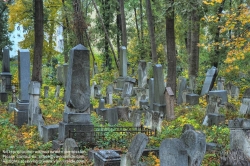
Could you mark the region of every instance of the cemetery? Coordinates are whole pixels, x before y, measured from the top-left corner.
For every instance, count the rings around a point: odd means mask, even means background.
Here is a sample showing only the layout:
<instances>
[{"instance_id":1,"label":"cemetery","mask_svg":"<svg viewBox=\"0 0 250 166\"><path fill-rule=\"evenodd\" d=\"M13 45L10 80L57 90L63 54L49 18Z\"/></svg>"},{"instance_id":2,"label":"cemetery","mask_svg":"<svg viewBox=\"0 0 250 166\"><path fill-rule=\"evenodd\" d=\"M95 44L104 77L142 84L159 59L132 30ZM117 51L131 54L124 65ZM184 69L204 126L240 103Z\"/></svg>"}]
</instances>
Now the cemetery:
<instances>
[{"instance_id":1,"label":"cemetery","mask_svg":"<svg viewBox=\"0 0 250 166\"><path fill-rule=\"evenodd\" d=\"M204 0L197 2L174 0L165 1L103 0L64 0L60 1L40 0L2 0L0 5L0 166L16 165L83 166L250 166L250 64L249 1Z\"/></svg>"}]
</instances>

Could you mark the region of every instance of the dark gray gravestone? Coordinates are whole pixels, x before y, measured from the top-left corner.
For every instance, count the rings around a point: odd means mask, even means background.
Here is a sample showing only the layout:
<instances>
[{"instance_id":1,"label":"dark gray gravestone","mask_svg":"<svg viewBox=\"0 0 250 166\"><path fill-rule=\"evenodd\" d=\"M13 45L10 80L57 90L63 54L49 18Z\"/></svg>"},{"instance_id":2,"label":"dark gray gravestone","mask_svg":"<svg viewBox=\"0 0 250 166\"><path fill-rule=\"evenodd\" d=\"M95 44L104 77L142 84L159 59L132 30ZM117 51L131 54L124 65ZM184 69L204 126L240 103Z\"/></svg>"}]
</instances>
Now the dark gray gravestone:
<instances>
[{"instance_id":1,"label":"dark gray gravestone","mask_svg":"<svg viewBox=\"0 0 250 166\"><path fill-rule=\"evenodd\" d=\"M119 57L120 61L120 66L119 73L121 77L126 77L127 75L127 50L125 46L121 46L120 49L120 59Z\"/></svg>"},{"instance_id":2,"label":"dark gray gravestone","mask_svg":"<svg viewBox=\"0 0 250 166\"><path fill-rule=\"evenodd\" d=\"M206 79L205 79L201 93L201 97L202 96L208 93L213 87L217 74L217 72L218 72L216 67L213 67L207 71L206 75Z\"/></svg>"},{"instance_id":3,"label":"dark gray gravestone","mask_svg":"<svg viewBox=\"0 0 250 166\"><path fill-rule=\"evenodd\" d=\"M176 138L172 138L174 139L166 139L162 141L159 149L160 161L160 166L189 166L188 161L188 156L187 152L185 148L185 144L180 140Z\"/></svg>"},{"instance_id":4,"label":"dark gray gravestone","mask_svg":"<svg viewBox=\"0 0 250 166\"><path fill-rule=\"evenodd\" d=\"M69 108L73 108L76 112L83 112L88 111L88 109L90 105L90 74L89 76L90 70L90 63L89 52L86 47L83 47L85 46L79 44L79 45L70 50L70 54L68 72L67 79L66 94L66 103Z\"/></svg>"},{"instance_id":5,"label":"dark gray gravestone","mask_svg":"<svg viewBox=\"0 0 250 166\"><path fill-rule=\"evenodd\" d=\"M183 142L189 158L188 163L188 165L201 165L203 159L206 151L206 139L205 134L202 133L197 131L191 130L187 130L187 131L183 133L180 139Z\"/></svg>"},{"instance_id":6,"label":"dark gray gravestone","mask_svg":"<svg viewBox=\"0 0 250 166\"><path fill-rule=\"evenodd\" d=\"M127 121L129 120L129 107L127 106L117 106L118 119L120 120Z\"/></svg>"},{"instance_id":7,"label":"dark gray gravestone","mask_svg":"<svg viewBox=\"0 0 250 166\"><path fill-rule=\"evenodd\" d=\"M153 69L154 75L154 98L153 109L154 111L164 113L162 114L166 115L166 101L164 91L165 93L165 88L164 81L162 65L160 64L156 64Z\"/></svg>"},{"instance_id":8,"label":"dark gray gravestone","mask_svg":"<svg viewBox=\"0 0 250 166\"><path fill-rule=\"evenodd\" d=\"M110 125L114 125L118 123L118 115L117 108L110 108L108 109L102 109L100 110L101 112L102 117L103 115L103 120L108 122Z\"/></svg>"},{"instance_id":9,"label":"dark gray gravestone","mask_svg":"<svg viewBox=\"0 0 250 166\"><path fill-rule=\"evenodd\" d=\"M1 78L5 78L5 83L6 81L5 87L6 85L6 91L11 91L11 82L12 74L10 72L10 61L9 48L5 47L3 50L2 68L2 73L0 74Z\"/></svg>"},{"instance_id":10,"label":"dark gray gravestone","mask_svg":"<svg viewBox=\"0 0 250 166\"><path fill-rule=\"evenodd\" d=\"M19 94L15 110L14 120L14 124L18 126L20 126L26 123L27 125L28 121L28 115L29 97L28 88L30 80L30 54L28 49L20 49L18 52L18 69L19 87Z\"/></svg>"},{"instance_id":11,"label":"dark gray gravestone","mask_svg":"<svg viewBox=\"0 0 250 166\"><path fill-rule=\"evenodd\" d=\"M65 139L71 137L78 141L88 142L92 142L93 138L93 133L94 127L91 122L90 115L90 66L89 51L84 46L80 44L70 50L69 64L65 98L66 104L63 117L63 121L59 123L59 133L58 140L53 140L53 149L60 147L60 143L65 141ZM79 133L73 133L77 131Z\"/></svg>"},{"instance_id":12,"label":"dark gray gravestone","mask_svg":"<svg viewBox=\"0 0 250 166\"><path fill-rule=\"evenodd\" d=\"M221 124L224 124L225 120L225 115L220 114L216 113L208 113L207 117L208 115L208 126L216 125L217 126Z\"/></svg>"},{"instance_id":13,"label":"dark gray gravestone","mask_svg":"<svg viewBox=\"0 0 250 166\"><path fill-rule=\"evenodd\" d=\"M138 87L141 88L145 88L145 87L147 84L147 65L146 61L142 60L139 61L138 70Z\"/></svg>"},{"instance_id":14,"label":"dark gray gravestone","mask_svg":"<svg viewBox=\"0 0 250 166\"><path fill-rule=\"evenodd\" d=\"M140 133L136 135L133 139L128 149L128 152L131 156L131 163L132 165L136 165L139 161L142 154L149 140L147 136L143 133Z\"/></svg>"},{"instance_id":15,"label":"dark gray gravestone","mask_svg":"<svg viewBox=\"0 0 250 166\"><path fill-rule=\"evenodd\" d=\"M150 78L149 81L149 106L151 110L153 110L154 96L154 78Z\"/></svg>"},{"instance_id":16,"label":"dark gray gravestone","mask_svg":"<svg viewBox=\"0 0 250 166\"><path fill-rule=\"evenodd\" d=\"M94 166L120 166L121 159L119 154L113 150L99 150L98 152L94 153Z\"/></svg>"},{"instance_id":17,"label":"dark gray gravestone","mask_svg":"<svg viewBox=\"0 0 250 166\"><path fill-rule=\"evenodd\" d=\"M180 81L180 83L178 93L177 104L182 104L183 103L183 99L182 94L184 90L185 90L187 85L186 86L187 82L185 77L184 79L183 76Z\"/></svg>"},{"instance_id":18,"label":"dark gray gravestone","mask_svg":"<svg viewBox=\"0 0 250 166\"><path fill-rule=\"evenodd\" d=\"M209 98L212 96L217 96L221 98L221 104L224 104L228 102L227 91L225 90L215 90L213 91L209 91Z\"/></svg>"},{"instance_id":19,"label":"dark gray gravestone","mask_svg":"<svg viewBox=\"0 0 250 166\"><path fill-rule=\"evenodd\" d=\"M194 105L199 104L199 95L197 94L187 94L186 97L186 103L188 103L190 105Z\"/></svg>"}]
</instances>

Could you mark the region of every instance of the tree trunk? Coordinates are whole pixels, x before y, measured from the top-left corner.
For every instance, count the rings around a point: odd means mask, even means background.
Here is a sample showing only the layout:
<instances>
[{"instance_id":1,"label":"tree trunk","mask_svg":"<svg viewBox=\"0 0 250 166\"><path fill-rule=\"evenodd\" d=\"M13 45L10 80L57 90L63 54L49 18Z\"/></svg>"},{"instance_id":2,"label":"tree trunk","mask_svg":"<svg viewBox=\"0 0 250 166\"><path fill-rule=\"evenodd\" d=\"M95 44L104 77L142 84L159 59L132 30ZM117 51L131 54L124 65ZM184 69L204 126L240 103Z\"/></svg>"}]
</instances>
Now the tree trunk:
<instances>
[{"instance_id":1,"label":"tree trunk","mask_svg":"<svg viewBox=\"0 0 250 166\"><path fill-rule=\"evenodd\" d=\"M121 20L120 7L120 0L116 0L118 1L117 10L117 21L116 19L117 23L117 46L118 56L118 60L120 58L119 55L120 55L119 52L120 49L119 49L121 45L120 44L121 42L120 41L121 39L120 38L122 30Z\"/></svg>"},{"instance_id":2,"label":"tree trunk","mask_svg":"<svg viewBox=\"0 0 250 166\"><path fill-rule=\"evenodd\" d=\"M32 81L37 81L41 83L42 83L42 55L43 49L44 29L43 23L44 19L43 10L43 0L33 0L34 6L34 18L35 16L34 25L35 36L34 49L33 67L32 74Z\"/></svg>"},{"instance_id":3,"label":"tree trunk","mask_svg":"<svg viewBox=\"0 0 250 166\"><path fill-rule=\"evenodd\" d=\"M156 51L156 44L154 30L154 24L153 17L152 13L150 0L146 0L146 4L147 18L149 30L150 37L151 43L150 41L151 45L151 50L153 64L154 63L156 64L158 61L158 59Z\"/></svg>"},{"instance_id":4,"label":"tree trunk","mask_svg":"<svg viewBox=\"0 0 250 166\"><path fill-rule=\"evenodd\" d=\"M63 48L64 62L67 63L69 59L68 52L68 48L67 50L68 44L68 37L69 27L69 23L68 18L66 12L65 0L62 0L63 6L63 14L64 18L63 25Z\"/></svg>"},{"instance_id":5,"label":"tree trunk","mask_svg":"<svg viewBox=\"0 0 250 166\"><path fill-rule=\"evenodd\" d=\"M189 76L196 77L198 76L199 66L199 46L198 48L199 39L200 25L199 18L198 14L196 10L193 10L191 14L191 27L192 25L191 32L191 38L190 49L189 66Z\"/></svg>"},{"instance_id":6,"label":"tree trunk","mask_svg":"<svg viewBox=\"0 0 250 166\"><path fill-rule=\"evenodd\" d=\"M170 11L167 11L166 26L166 31L167 49L167 62L168 66L167 81L167 87L171 87L174 94L176 97L176 54L175 41L175 37L174 20L174 10L170 9ZM175 0L170 0L171 3L175 2L173 1Z\"/></svg>"},{"instance_id":7,"label":"tree trunk","mask_svg":"<svg viewBox=\"0 0 250 166\"><path fill-rule=\"evenodd\" d=\"M127 34L126 30L127 32L126 27L126 21L124 9L124 0L120 0L120 8L121 18L122 32L122 45L126 47L127 47Z\"/></svg>"}]
</instances>

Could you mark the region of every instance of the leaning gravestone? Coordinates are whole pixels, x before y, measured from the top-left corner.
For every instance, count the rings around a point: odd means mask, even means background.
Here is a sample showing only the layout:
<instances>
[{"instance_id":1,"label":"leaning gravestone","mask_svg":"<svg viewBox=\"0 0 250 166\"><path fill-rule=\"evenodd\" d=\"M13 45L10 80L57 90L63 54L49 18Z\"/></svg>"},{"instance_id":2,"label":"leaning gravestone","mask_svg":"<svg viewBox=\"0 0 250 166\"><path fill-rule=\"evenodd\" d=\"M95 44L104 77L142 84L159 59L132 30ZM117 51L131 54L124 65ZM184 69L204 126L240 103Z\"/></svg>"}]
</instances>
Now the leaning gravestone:
<instances>
[{"instance_id":1,"label":"leaning gravestone","mask_svg":"<svg viewBox=\"0 0 250 166\"><path fill-rule=\"evenodd\" d=\"M145 88L145 87L147 84L147 65L146 61L142 60L139 61L138 70L138 87L141 88Z\"/></svg>"},{"instance_id":2,"label":"leaning gravestone","mask_svg":"<svg viewBox=\"0 0 250 166\"><path fill-rule=\"evenodd\" d=\"M77 141L87 141L91 142L93 138L92 139L92 134L94 126L91 122L90 115L90 64L89 51L82 45L80 44L70 50L70 55L68 71L68 77L67 81L65 99L66 103L63 117L63 121L59 123L59 133L58 140L53 140L53 149L57 149L61 147L61 142L65 142L63 141L70 136L70 132L85 132L84 136L82 136L82 133L74 133L74 139Z\"/></svg>"},{"instance_id":3,"label":"leaning gravestone","mask_svg":"<svg viewBox=\"0 0 250 166\"><path fill-rule=\"evenodd\" d=\"M180 139L184 144L187 151L188 156L189 158L188 165L192 165L190 166L197 165L201 165L202 161L206 151L206 141L205 134L202 133L198 131L190 130L186 130L182 135Z\"/></svg>"},{"instance_id":4,"label":"leaning gravestone","mask_svg":"<svg viewBox=\"0 0 250 166\"><path fill-rule=\"evenodd\" d=\"M0 77L3 78L4 76L6 83L6 91L11 91L11 82L12 74L10 72L10 61L9 48L5 47L3 50L3 54L2 67L2 73L0 73Z\"/></svg>"},{"instance_id":5,"label":"leaning gravestone","mask_svg":"<svg viewBox=\"0 0 250 166\"><path fill-rule=\"evenodd\" d=\"M171 139L166 139L163 141L162 141L159 149L160 161L160 166L168 166L166 165L173 166L189 166L188 161L188 155L184 144L180 139L174 138L173 139L169 138Z\"/></svg>"},{"instance_id":6,"label":"leaning gravestone","mask_svg":"<svg viewBox=\"0 0 250 166\"><path fill-rule=\"evenodd\" d=\"M126 156L130 156L128 157L122 156L127 159L129 158L131 165L137 165L139 162L141 156L149 140L147 136L143 133L140 133L136 135L133 139L128 149L128 151L126 155Z\"/></svg>"},{"instance_id":7,"label":"leaning gravestone","mask_svg":"<svg viewBox=\"0 0 250 166\"><path fill-rule=\"evenodd\" d=\"M19 94L15 110L14 120L14 124L18 126L29 123L28 122L28 113L29 99L28 88L30 80L30 53L28 49L20 49L18 53L18 69L19 87Z\"/></svg>"},{"instance_id":8,"label":"leaning gravestone","mask_svg":"<svg viewBox=\"0 0 250 166\"><path fill-rule=\"evenodd\" d=\"M202 96L208 93L213 87L216 77L218 73L216 72L218 72L216 67L213 67L207 71L206 76L205 83L204 81L203 87L201 92L201 96Z\"/></svg>"}]
</instances>

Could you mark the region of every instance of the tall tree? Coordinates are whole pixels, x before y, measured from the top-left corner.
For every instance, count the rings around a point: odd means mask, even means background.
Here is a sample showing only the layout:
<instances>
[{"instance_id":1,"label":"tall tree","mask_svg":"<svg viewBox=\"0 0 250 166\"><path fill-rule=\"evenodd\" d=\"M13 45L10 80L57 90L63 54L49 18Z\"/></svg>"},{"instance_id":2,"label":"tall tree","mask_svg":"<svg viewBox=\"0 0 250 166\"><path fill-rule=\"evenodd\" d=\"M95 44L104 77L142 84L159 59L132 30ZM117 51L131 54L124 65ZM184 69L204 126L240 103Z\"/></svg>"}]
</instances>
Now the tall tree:
<instances>
[{"instance_id":1,"label":"tall tree","mask_svg":"<svg viewBox=\"0 0 250 166\"><path fill-rule=\"evenodd\" d=\"M10 4L11 1L5 1L7 2L1 1L0 2L0 50L2 50L5 46L9 46L10 47L12 43L11 42L9 39L8 34L8 22L7 24L8 18L8 9L7 4Z\"/></svg>"},{"instance_id":2,"label":"tall tree","mask_svg":"<svg viewBox=\"0 0 250 166\"><path fill-rule=\"evenodd\" d=\"M32 75L32 81L37 81L41 83L42 83L42 62L43 48L44 30L44 21L43 4L43 0L33 0L34 6L34 29L35 35L34 52L33 64Z\"/></svg>"},{"instance_id":3,"label":"tall tree","mask_svg":"<svg viewBox=\"0 0 250 166\"><path fill-rule=\"evenodd\" d=\"M124 0L120 0L120 8L121 18L122 32L122 45L126 47L127 47L127 34L126 23L126 19L124 9Z\"/></svg>"},{"instance_id":4,"label":"tall tree","mask_svg":"<svg viewBox=\"0 0 250 166\"><path fill-rule=\"evenodd\" d=\"M167 80L167 87L171 87L174 94L176 94L176 54L175 41L175 37L174 18L174 8L173 6L174 0L169 0L169 1L171 5L168 9L166 19L166 32L167 50L167 61L168 67Z\"/></svg>"},{"instance_id":5,"label":"tall tree","mask_svg":"<svg viewBox=\"0 0 250 166\"><path fill-rule=\"evenodd\" d=\"M151 48L152 60L155 64L156 63L158 62L158 58L156 50L157 46L156 48L156 43L154 29L154 20L151 7L151 3L150 0L146 0L146 7L147 19L149 31L150 37Z\"/></svg>"}]
</instances>

